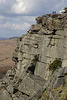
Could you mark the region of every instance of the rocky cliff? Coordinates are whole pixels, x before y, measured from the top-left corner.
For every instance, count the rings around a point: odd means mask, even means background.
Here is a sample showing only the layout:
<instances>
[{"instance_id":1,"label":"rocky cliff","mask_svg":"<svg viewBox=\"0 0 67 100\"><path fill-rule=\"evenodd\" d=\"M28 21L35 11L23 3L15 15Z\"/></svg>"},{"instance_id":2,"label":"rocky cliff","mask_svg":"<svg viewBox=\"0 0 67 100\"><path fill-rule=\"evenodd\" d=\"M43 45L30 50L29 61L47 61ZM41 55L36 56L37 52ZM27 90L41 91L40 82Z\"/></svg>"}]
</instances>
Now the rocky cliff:
<instances>
[{"instance_id":1,"label":"rocky cliff","mask_svg":"<svg viewBox=\"0 0 67 100\"><path fill-rule=\"evenodd\" d=\"M64 12L61 14L48 14L41 17L37 17L36 20L36 24L31 26L30 30L27 32L28 33L20 38L19 38L17 46L13 55L13 60L15 61L16 65L17 66L13 69L8 71L4 78L1 80L0 85L0 100L67 100L67 8L64 8L65 12Z\"/></svg>"}]
</instances>

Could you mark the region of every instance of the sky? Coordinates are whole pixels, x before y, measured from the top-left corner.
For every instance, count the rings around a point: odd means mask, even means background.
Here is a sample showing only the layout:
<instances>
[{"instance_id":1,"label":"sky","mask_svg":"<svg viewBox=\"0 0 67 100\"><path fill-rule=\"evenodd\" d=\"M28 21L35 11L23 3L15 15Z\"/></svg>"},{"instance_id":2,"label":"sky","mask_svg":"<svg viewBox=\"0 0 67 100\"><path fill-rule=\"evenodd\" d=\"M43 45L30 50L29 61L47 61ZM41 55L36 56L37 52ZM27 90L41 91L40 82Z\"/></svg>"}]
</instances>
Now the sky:
<instances>
[{"instance_id":1,"label":"sky","mask_svg":"<svg viewBox=\"0 0 67 100\"><path fill-rule=\"evenodd\" d=\"M57 14L58 13L65 7L67 7L67 0L0 0L0 37L9 37L7 38L11 37L15 37L22 36L22 34L26 34L28 30L29 30L32 24L35 24L35 19L36 17L44 15L50 13L54 10L56 10Z\"/></svg>"}]
</instances>

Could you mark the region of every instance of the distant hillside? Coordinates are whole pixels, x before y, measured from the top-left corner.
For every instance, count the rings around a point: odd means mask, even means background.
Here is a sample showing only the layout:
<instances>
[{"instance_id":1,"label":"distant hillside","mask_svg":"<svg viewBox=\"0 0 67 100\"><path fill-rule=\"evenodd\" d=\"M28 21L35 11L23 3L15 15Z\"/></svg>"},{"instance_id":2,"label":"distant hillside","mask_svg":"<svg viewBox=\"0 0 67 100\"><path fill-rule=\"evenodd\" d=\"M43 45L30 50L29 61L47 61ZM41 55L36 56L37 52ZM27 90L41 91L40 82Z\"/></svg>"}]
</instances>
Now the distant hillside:
<instances>
[{"instance_id":1,"label":"distant hillside","mask_svg":"<svg viewBox=\"0 0 67 100\"><path fill-rule=\"evenodd\" d=\"M19 37L17 37L11 37L8 39L15 39Z\"/></svg>"},{"instance_id":2,"label":"distant hillside","mask_svg":"<svg viewBox=\"0 0 67 100\"><path fill-rule=\"evenodd\" d=\"M15 64L12 60L13 53L15 48L16 48L17 38L13 39L1 40L6 38L0 38L1 39L0 42L0 79L2 75L5 74L8 69L10 69L15 66Z\"/></svg>"},{"instance_id":3,"label":"distant hillside","mask_svg":"<svg viewBox=\"0 0 67 100\"><path fill-rule=\"evenodd\" d=\"M19 37L9 37L11 38L5 37L0 37L0 40L12 39L15 39Z\"/></svg>"},{"instance_id":4,"label":"distant hillside","mask_svg":"<svg viewBox=\"0 0 67 100\"><path fill-rule=\"evenodd\" d=\"M0 37L0 40L5 40L9 38L6 37Z\"/></svg>"}]
</instances>

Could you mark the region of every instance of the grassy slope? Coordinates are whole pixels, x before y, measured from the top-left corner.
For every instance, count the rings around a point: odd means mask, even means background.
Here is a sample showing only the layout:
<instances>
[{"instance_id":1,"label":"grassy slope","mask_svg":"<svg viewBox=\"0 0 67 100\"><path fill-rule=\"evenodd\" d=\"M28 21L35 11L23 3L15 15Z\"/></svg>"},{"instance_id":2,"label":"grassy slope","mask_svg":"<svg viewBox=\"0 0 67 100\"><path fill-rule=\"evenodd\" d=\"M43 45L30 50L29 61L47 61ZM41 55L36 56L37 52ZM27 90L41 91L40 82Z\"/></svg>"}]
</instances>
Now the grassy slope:
<instances>
[{"instance_id":1,"label":"grassy slope","mask_svg":"<svg viewBox=\"0 0 67 100\"><path fill-rule=\"evenodd\" d=\"M15 48L16 48L17 42L16 40L18 39L10 39L6 40L0 40L0 78L4 72L5 73L8 69L10 69L15 66L15 64L12 60L12 56Z\"/></svg>"}]
</instances>

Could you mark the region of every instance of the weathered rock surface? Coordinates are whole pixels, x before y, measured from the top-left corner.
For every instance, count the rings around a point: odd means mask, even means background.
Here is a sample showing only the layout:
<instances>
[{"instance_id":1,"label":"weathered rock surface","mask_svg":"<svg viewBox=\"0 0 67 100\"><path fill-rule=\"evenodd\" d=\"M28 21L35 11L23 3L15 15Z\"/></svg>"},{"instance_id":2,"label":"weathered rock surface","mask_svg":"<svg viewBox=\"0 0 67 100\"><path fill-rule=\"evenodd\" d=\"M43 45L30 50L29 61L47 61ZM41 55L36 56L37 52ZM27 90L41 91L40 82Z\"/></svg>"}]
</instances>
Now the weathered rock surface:
<instances>
[{"instance_id":1,"label":"weathered rock surface","mask_svg":"<svg viewBox=\"0 0 67 100\"><path fill-rule=\"evenodd\" d=\"M16 68L9 70L3 79L0 83L0 87L3 89L0 92L0 96L2 99L0 100L8 100L8 96L9 97L9 100L56 100L57 97L57 100L60 100L60 96L62 92L63 94L64 89L67 88L67 8L65 8L65 12L62 14L51 14L45 15L41 17L36 18L36 24L31 27L27 34L22 37L19 39L17 48L15 50L13 57L13 59L16 63ZM62 63L63 64L53 72L50 70L49 69L49 65L56 59L61 59ZM48 87L49 97L49 99L44 98L43 92L47 91L47 87ZM61 85L62 87L61 89L56 91L57 93L58 94L54 95L55 94L53 90L59 88ZM3 92L6 91L4 94L4 95L8 95L5 97L3 97ZM54 65L53 67L55 67Z\"/></svg>"}]
</instances>

